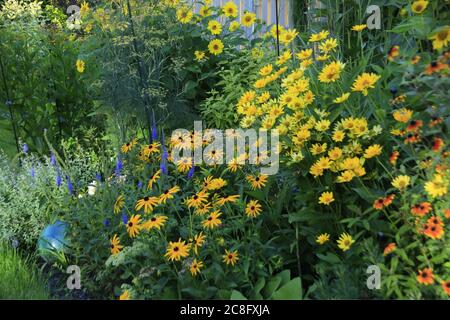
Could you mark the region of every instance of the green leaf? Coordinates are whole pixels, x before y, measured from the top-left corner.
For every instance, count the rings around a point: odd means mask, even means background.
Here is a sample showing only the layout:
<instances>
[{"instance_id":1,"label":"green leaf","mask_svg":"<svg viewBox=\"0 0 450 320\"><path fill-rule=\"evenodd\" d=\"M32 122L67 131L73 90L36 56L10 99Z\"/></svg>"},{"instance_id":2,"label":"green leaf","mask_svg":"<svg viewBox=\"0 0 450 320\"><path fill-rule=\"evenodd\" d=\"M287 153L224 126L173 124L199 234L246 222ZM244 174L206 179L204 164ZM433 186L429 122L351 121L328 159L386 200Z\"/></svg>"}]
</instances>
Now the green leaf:
<instances>
[{"instance_id":1,"label":"green leaf","mask_svg":"<svg viewBox=\"0 0 450 320\"><path fill-rule=\"evenodd\" d=\"M230 300L247 300L247 299L243 294L236 290L233 290L231 294Z\"/></svg>"},{"instance_id":2,"label":"green leaf","mask_svg":"<svg viewBox=\"0 0 450 320\"><path fill-rule=\"evenodd\" d=\"M301 282L299 277L293 279L286 284L278 290L273 294L273 299L276 300L301 300Z\"/></svg>"}]
</instances>

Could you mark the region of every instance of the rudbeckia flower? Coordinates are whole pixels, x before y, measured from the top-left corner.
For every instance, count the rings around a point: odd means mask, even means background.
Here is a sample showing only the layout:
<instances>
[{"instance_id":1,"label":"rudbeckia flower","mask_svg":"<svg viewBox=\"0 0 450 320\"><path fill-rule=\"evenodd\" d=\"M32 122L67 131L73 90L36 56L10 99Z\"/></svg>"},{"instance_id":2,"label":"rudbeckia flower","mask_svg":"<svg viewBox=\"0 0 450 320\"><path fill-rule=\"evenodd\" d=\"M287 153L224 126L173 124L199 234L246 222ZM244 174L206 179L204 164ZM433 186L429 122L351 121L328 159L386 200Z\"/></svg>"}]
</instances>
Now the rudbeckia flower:
<instances>
[{"instance_id":1,"label":"rudbeckia flower","mask_svg":"<svg viewBox=\"0 0 450 320\"><path fill-rule=\"evenodd\" d=\"M202 223L203 227L206 228L213 229L217 227L222 224L222 220L218 218L222 215L222 213L218 211L213 211L215 212L211 212L207 219L205 219Z\"/></svg>"},{"instance_id":2,"label":"rudbeckia flower","mask_svg":"<svg viewBox=\"0 0 450 320\"><path fill-rule=\"evenodd\" d=\"M110 241L110 250L112 255L115 255L119 253L123 247L124 246L120 245L120 240L117 235L116 233Z\"/></svg>"},{"instance_id":3,"label":"rudbeckia flower","mask_svg":"<svg viewBox=\"0 0 450 320\"><path fill-rule=\"evenodd\" d=\"M141 221L141 216L139 215L132 215L132 216L128 221L126 225L127 231L130 237L134 238L135 237L139 234L141 227L140 223Z\"/></svg>"},{"instance_id":4,"label":"rudbeckia flower","mask_svg":"<svg viewBox=\"0 0 450 320\"><path fill-rule=\"evenodd\" d=\"M230 263L233 267L236 264L239 259L237 250L233 251L225 250L225 254L223 256L223 262L230 266Z\"/></svg>"},{"instance_id":5,"label":"rudbeckia flower","mask_svg":"<svg viewBox=\"0 0 450 320\"><path fill-rule=\"evenodd\" d=\"M169 244L167 248L165 256L168 260L173 261L180 261L182 257L183 258L187 257L189 255L190 245L191 244L186 244L184 240L182 242L180 238L177 242L169 242Z\"/></svg>"},{"instance_id":6,"label":"rudbeckia flower","mask_svg":"<svg viewBox=\"0 0 450 320\"><path fill-rule=\"evenodd\" d=\"M161 228L166 222L168 218L167 216L159 215L160 216L155 216L151 218L144 223L142 225L142 229L146 230L150 230L154 228L158 230L162 229Z\"/></svg>"},{"instance_id":7,"label":"rudbeckia flower","mask_svg":"<svg viewBox=\"0 0 450 320\"><path fill-rule=\"evenodd\" d=\"M145 213L149 213L153 211L153 209L158 203L158 197L151 197L147 196L142 199L138 200L135 207L135 210L138 211L144 207L144 211Z\"/></svg>"},{"instance_id":8,"label":"rudbeckia flower","mask_svg":"<svg viewBox=\"0 0 450 320\"><path fill-rule=\"evenodd\" d=\"M194 259L190 265L189 269L192 275L192 276L196 276L199 272L200 274L200 269L203 268L204 265L202 261L197 261L197 259Z\"/></svg>"},{"instance_id":9,"label":"rudbeckia flower","mask_svg":"<svg viewBox=\"0 0 450 320\"><path fill-rule=\"evenodd\" d=\"M262 211L262 207L258 202L257 200L251 200L247 205L245 211L248 217L257 217Z\"/></svg>"}]
</instances>

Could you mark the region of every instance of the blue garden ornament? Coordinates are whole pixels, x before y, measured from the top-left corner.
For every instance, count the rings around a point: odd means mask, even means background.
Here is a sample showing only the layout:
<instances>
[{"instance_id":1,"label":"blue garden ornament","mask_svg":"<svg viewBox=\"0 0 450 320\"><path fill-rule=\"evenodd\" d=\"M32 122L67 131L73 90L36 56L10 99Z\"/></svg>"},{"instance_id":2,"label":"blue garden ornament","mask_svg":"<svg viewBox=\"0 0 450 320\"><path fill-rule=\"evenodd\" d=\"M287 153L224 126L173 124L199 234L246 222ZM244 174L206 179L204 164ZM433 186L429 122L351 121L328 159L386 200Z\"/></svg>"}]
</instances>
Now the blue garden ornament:
<instances>
[{"instance_id":1,"label":"blue garden ornament","mask_svg":"<svg viewBox=\"0 0 450 320\"><path fill-rule=\"evenodd\" d=\"M63 253L65 248L68 244L66 238L67 227L67 223L57 220L54 224L48 225L42 232L39 238L38 243L38 250L43 258L47 261L51 260L59 254Z\"/></svg>"}]
</instances>

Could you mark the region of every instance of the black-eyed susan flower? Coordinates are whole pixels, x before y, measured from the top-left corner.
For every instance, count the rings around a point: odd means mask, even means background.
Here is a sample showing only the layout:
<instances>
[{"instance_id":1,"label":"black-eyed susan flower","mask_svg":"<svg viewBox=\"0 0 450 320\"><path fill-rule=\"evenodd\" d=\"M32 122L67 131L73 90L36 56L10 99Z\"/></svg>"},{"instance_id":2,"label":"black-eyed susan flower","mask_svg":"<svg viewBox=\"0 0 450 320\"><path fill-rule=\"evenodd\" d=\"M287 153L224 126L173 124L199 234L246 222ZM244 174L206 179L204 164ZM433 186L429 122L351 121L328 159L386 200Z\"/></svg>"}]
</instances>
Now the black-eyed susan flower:
<instances>
[{"instance_id":1,"label":"black-eyed susan flower","mask_svg":"<svg viewBox=\"0 0 450 320\"><path fill-rule=\"evenodd\" d=\"M319 245L323 245L324 244L330 240L330 235L328 233L324 233L319 235L318 235L315 240Z\"/></svg>"},{"instance_id":2,"label":"black-eyed susan flower","mask_svg":"<svg viewBox=\"0 0 450 320\"><path fill-rule=\"evenodd\" d=\"M198 255L198 249L202 247L206 240L206 236L205 236L202 231L194 236L191 242L193 246L193 250L196 255Z\"/></svg>"},{"instance_id":3,"label":"black-eyed susan flower","mask_svg":"<svg viewBox=\"0 0 450 320\"><path fill-rule=\"evenodd\" d=\"M120 213L123 208L125 203L125 199L123 195L119 195L116 200L114 204L114 213L116 214Z\"/></svg>"},{"instance_id":4,"label":"black-eyed susan flower","mask_svg":"<svg viewBox=\"0 0 450 320\"><path fill-rule=\"evenodd\" d=\"M407 188L410 183L410 177L405 175L400 175L393 179L392 183L391 183L393 187L399 189L399 190L403 190Z\"/></svg>"},{"instance_id":5,"label":"black-eyed susan flower","mask_svg":"<svg viewBox=\"0 0 450 320\"><path fill-rule=\"evenodd\" d=\"M373 88L375 88L375 84L380 78L380 76L373 73L363 73L357 77L352 86L352 91L358 92L362 92L364 96L368 96L368 89Z\"/></svg>"},{"instance_id":6,"label":"black-eyed susan flower","mask_svg":"<svg viewBox=\"0 0 450 320\"><path fill-rule=\"evenodd\" d=\"M251 175L249 175L246 177L247 181L251 184L252 189L260 189L264 187L266 185L268 177L267 175L259 175L255 176Z\"/></svg>"},{"instance_id":7,"label":"black-eyed susan flower","mask_svg":"<svg viewBox=\"0 0 450 320\"><path fill-rule=\"evenodd\" d=\"M165 202L169 199L173 199L174 198L174 194L180 191L180 187L176 185L175 186L169 189L164 190L164 192L160 195L158 199L158 203L167 203Z\"/></svg>"},{"instance_id":8,"label":"black-eyed susan flower","mask_svg":"<svg viewBox=\"0 0 450 320\"><path fill-rule=\"evenodd\" d=\"M259 203L258 200L252 200L246 205L245 212L248 217L255 217L259 216L262 211L262 207Z\"/></svg>"},{"instance_id":9,"label":"black-eyed susan flower","mask_svg":"<svg viewBox=\"0 0 450 320\"><path fill-rule=\"evenodd\" d=\"M190 273L191 271L192 276L196 276L197 274L201 272L201 267L202 269L204 265L202 261L197 261L197 259L194 259L191 263L189 267Z\"/></svg>"},{"instance_id":10,"label":"black-eyed susan flower","mask_svg":"<svg viewBox=\"0 0 450 320\"><path fill-rule=\"evenodd\" d=\"M225 252L226 253L222 256L223 258L223 262L227 264L225 265L230 265L230 263L233 267L236 264L239 259L237 250L233 251L230 250L230 251L226 249Z\"/></svg>"},{"instance_id":11,"label":"black-eyed susan flower","mask_svg":"<svg viewBox=\"0 0 450 320\"><path fill-rule=\"evenodd\" d=\"M152 217L148 220L142 224L142 229L146 230L150 230L154 228L158 230L160 230L164 225L168 219L168 217L163 215L158 215Z\"/></svg>"},{"instance_id":12,"label":"black-eyed susan flower","mask_svg":"<svg viewBox=\"0 0 450 320\"><path fill-rule=\"evenodd\" d=\"M417 0L412 3L411 8L412 12L416 14L420 14L425 11L428 5L429 1L421 0Z\"/></svg>"},{"instance_id":13,"label":"black-eyed susan flower","mask_svg":"<svg viewBox=\"0 0 450 320\"><path fill-rule=\"evenodd\" d=\"M131 296L129 290L125 290L119 297L119 300L130 300L131 298Z\"/></svg>"},{"instance_id":14,"label":"black-eyed susan flower","mask_svg":"<svg viewBox=\"0 0 450 320\"><path fill-rule=\"evenodd\" d=\"M191 157L189 157L185 156L187 157L183 157L177 161L177 170L182 173L186 173L192 168L193 164L193 158Z\"/></svg>"},{"instance_id":15,"label":"black-eyed susan flower","mask_svg":"<svg viewBox=\"0 0 450 320\"><path fill-rule=\"evenodd\" d=\"M78 59L76 62L76 68L79 73L83 73L85 70L85 62L82 60Z\"/></svg>"},{"instance_id":16,"label":"black-eyed susan flower","mask_svg":"<svg viewBox=\"0 0 450 320\"><path fill-rule=\"evenodd\" d=\"M367 159L369 159L377 156L381 154L382 150L382 148L380 145L376 144L373 145L368 147L364 152L364 157Z\"/></svg>"},{"instance_id":17,"label":"black-eyed susan flower","mask_svg":"<svg viewBox=\"0 0 450 320\"><path fill-rule=\"evenodd\" d=\"M232 1L228 1L222 8L222 14L227 17L230 18L236 18L238 15L238 10L237 5Z\"/></svg>"},{"instance_id":18,"label":"black-eyed susan flower","mask_svg":"<svg viewBox=\"0 0 450 320\"><path fill-rule=\"evenodd\" d=\"M180 261L182 257L183 258L189 256L190 244L186 244L185 241L181 241L181 237L177 242L169 242L169 244L167 248L165 256L168 260L173 261Z\"/></svg>"},{"instance_id":19,"label":"black-eyed susan flower","mask_svg":"<svg viewBox=\"0 0 450 320\"><path fill-rule=\"evenodd\" d=\"M239 199L240 195L230 195L225 197L219 198L215 201L215 204L218 206L222 206L227 203L234 203Z\"/></svg>"},{"instance_id":20,"label":"black-eyed susan flower","mask_svg":"<svg viewBox=\"0 0 450 320\"><path fill-rule=\"evenodd\" d=\"M143 207L145 213L149 213L153 211L154 207L158 204L159 198L157 197L151 197L147 196L142 199L138 200L136 204L135 209L137 211L141 210Z\"/></svg>"},{"instance_id":21,"label":"black-eyed susan flower","mask_svg":"<svg viewBox=\"0 0 450 320\"><path fill-rule=\"evenodd\" d=\"M204 203L200 204L196 209L195 207L194 214L197 215L204 215L208 213L212 208L212 207L211 203L206 202L208 203Z\"/></svg>"},{"instance_id":22,"label":"black-eyed susan flower","mask_svg":"<svg viewBox=\"0 0 450 320\"><path fill-rule=\"evenodd\" d=\"M219 39L214 39L209 42L208 47L209 52L214 55L218 55L222 53L223 52L224 46L223 42Z\"/></svg>"},{"instance_id":23,"label":"black-eyed susan flower","mask_svg":"<svg viewBox=\"0 0 450 320\"><path fill-rule=\"evenodd\" d=\"M384 248L383 255L386 256L391 253L397 248L396 243L390 243Z\"/></svg>"},{"instance_id":24,"label":"black-eyed susan flower","mask_svg":"<svg viewBox=\"0 0 450 320\"><path fill-rule=\"evenodd\" d=\"M127 153L132 150L132 148L136 145L137 141L138 140L134 139L133 140L123 145L122 144L121 150L123 153Z\"/></svg>"},{"instance_id":25,"label":"black-eyed susan flower","mask_svg":"<svg viewBox=\"0 0 450 320\"><path fill-rule=\"evenodd\" d=\"M241 17L241 24L246 27L250 27L255 23L256 19L256 14L251 12L245 12Z\"/></svg>"},{"instance_id":26,"label":"black-eyed susan flower","mask_svg":"<svg viewBox=\"0 0 450 320\"><path fill-rule=\"evenodd\" d=\"M160 178L161 170L157 170L153 176L151 178L148 183L147 188L149 190L151 190L153 188L153 184L157 182L156 181Z\"/></svg>"},{"instance_id":27,"label":"black-eyed susan flower","mask_svg":"<svg viewBox=\"0 0 450 320\"><path fill-rule=\"evenodd\" d=\"M333 192L323 192L319 198L319 204L329 205L335 200L333 194Z\"/></svg>"},{"instance_id":28,"label":"black-eyed susan flower","mask_svg":"<svg viewBox=\"0 0 450 320\"><path fill-rule=\"evenodd\" d=\"M117 254L122 250L123 246L121 245L120 244L120 240L117 235L116 233L110 241L110 250L112 255L116 255Z\"/></svg>"},{"instance_id":29,"label":"black-eyed susan flower","mask_svg":"<svg viewBox=\"0 0 450 320\"><path fill-rule=\"evenodd\" d=\"M154 142L150 144L143 147L143 148L141 151L144 156L148 157L153 154L156 154L160 152L160 146L161 146L159 142Z\"/></svg>"},{"instance_id":30,"label":"black-eyed susan flower","mask_svg":"<svg viewBox=\"0 0 450 320\"><path fill-rule=\"evenodd\" d=\"M196 208L200 208L204 203L208 202L208 198L209 194L208 193L204 191L201 191L186 200L186 203L189 208L193 207Z\"/></svg>"},{"instance_id":31,"label":"black-eyed susan flower","mask_svg":"<svg viewBox=\"0 0 450 320\"><path fill-rule=\"evenodd\" d=\"M337 241L338 246L342 251L346 251L349 250L353 243L355 243L355 240L353 240L352 236L347 233L343 232L345 233L342 233Z\"/></svg>"},{"instance_id":32,"label":"black-eyed susan flower","mask_svg":"<svg viewBox=\"0 0 450 320\"><path fill-rule=\"evenodd\" d=\"M218 218L223 214L219 211L218 210L211 212L207 219L205 219L202 223L203 227L206 228L213 229L217 227L222 224L222 220Z\"/></svg>"},{"instance_id":33,"label":"black-eyed susan flower","mask_svg":"<svg viewBox=\"0 0 450 320\"><path fill-rule=\"evenodd\" d=\"M430 285L434 283L434 277L433 272L431 268L425 268L423 269L418 271L418 274L416 278L419 283L422 284L426 285Z\"/></svg>"},{"instance_id":34,"label":"black-eyed susan flower","mask_svg":"<svg viewBox=\"0 0 450 320\"><path fill-rule=\"evenodd\" d=\"M130 219L128 221L126 225L127 231L130 237L134 238L135 237L139 234L141 227L141 216L139 215L132 215Z\"/></svg>"}]
</instances>

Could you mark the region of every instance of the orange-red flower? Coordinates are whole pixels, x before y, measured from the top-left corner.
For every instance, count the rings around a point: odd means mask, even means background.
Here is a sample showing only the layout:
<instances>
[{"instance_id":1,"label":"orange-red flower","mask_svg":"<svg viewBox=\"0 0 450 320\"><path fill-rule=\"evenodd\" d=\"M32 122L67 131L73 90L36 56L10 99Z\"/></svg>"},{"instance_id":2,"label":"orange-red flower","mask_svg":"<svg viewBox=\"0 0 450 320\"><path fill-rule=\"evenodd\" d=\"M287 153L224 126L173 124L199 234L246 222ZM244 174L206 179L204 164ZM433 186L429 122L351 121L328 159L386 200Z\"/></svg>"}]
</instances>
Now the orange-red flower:
<instances>
[{"instance_id":1,"label":"orange-red flower","mask_svg":"<svg viewBox=\"0 0 450 320\"><path fill-rule=\"evenodd\" d=\"M450 280L449 280L442 282L442 287L445 293L450 296Z\"/></svg>"},{"instance_id":2,"label":"orange-red flower","mask_svg":"<svg viewBox=\"0 0 450 320\"><path fill-rule=\"evenodd\" d=\"M444 228L440 225L431 224L427 224L425 229L423 230L423 234L433 239L441 239L444 234Z\"/></svg>"},{"instance_id":3,"label":"orange-red flower","mask_svg":"<svg viewBox=\"0 0 450 320\"><path fill-rule=\"evenodd\" d=\"M437 216L433 216L431 217L427 220L427 225L431 226L433 225L438 226L442 226L443 228L444 224L441 218Z\"/></svg>"},{"instance_id":4,"label":"orange-red flower","mask_svg":"<svg viewBox=\"0 0 450 320\"><path fill-rule=\"evenodd\" d=\"M434 283L434 277L433 272L431 268L426 268L422 270L419 270L418 274L417 279L418 282L425 285L429 285Z\"/></svg>"},{"instance_id":5,"label":"orange-red flower","mask_svg":"<svg viewBox=\"0 0 450 320\"><path fill-rule=\"evenodd\" d=\"M444 143L443 139L442 139L438 137L434 137L433 143L432 150L436 152L440 150L444 144Z\"/></svg>"},{"instance_id":6,"label":"orange-red flower","mask_svg":"<svg viewBox=\"0 0 450 320\"><path fill-rule=\"evenodd\" d=\"M419 216L423 216L430 212L432 209L432 205L428 202L423 202L415 205L410 210L412 214Z\"/></svg>"},{"instance_id":7,"label":"orange-red flower","mask_svg":"<svg viewBox=\"0 0 450 320\"><path fill-rule=\"evenodd\" d=\"M429 126L432 127L439 124L443 122L443 119L441 117L433 116L432 115L430 122L429 121Z\"/></svg>"},{"instance_id":8,"label":"orange-red flower","mask_svg":"<svg viewBox=\"0 0 450 320\"><path fill-rule=\"evenodd\" d=\"M408 125L407 127L407 131L411 132L411 131L415 132L416 131L423 125L423 121L419 120L410 120Z\"/></svg>"},{"instance_id":9,"label":"orange-red flower","mask_svg":"<svg viewBox=\"0 0 450 320\"><path fill-rule=\"evenodd\" d=\"M425 70L425 74L430 75L431 75L436 72L438 72L448 67L447 66L447 65L440 62L432 62L431 64L427 66Z\"/></svg>"},{"instance_id":10,"label":"orange-red flower","mask_svg":"<svg viewBox=\"0 0 450 320\"><path fill-rule=\"evenodd\" d=\"M389 243L385 248L383 254L385 256L386 256L395 250L397 246L396 247L396 243Z\"/></svg>"},{"instance_id":11,"label":"orange-red flower","mask_svg":"<svg viewBox=\"0 0 450 320\"><path fill-rule=\"evenodd\" d=\"M395 165L397 161L399 154L399 152L397 151L393 151L391 155L390 156L389 160L392 165Z\"/></svg>"},{"instance_id":12,"label":"orange-red flower","mask_svg":"<svg viewBox=\"0 0 450 320\"><path fill-rule=\"evenodd\" d=\"M394 45L393 48L392 46L388 53L388 59L389 61L393 61L395 58L396 57L399 55L399 51L400 47L398 45Z\"/></svg>"},{"instance_id":13,"label":"orange-red flower","mask_svg":"<svg viewBox=\"0 0 450 320\"><path fill-rule=\"evenodd\" d=\"M450 217L450 209L446 209L445 208L444 213L445 218L449 219Z\"/></svg>"},{"instance_id":14,"label":"orange-red flower","mask_svg":"<svg viewBox=\"0 0 450 320\"><path fill-rule=\"evenodd\" d=\"M404 142L406 144L412 143L416 143L416 142L420 141L420 135L417 133L409 133L406 138Z\"/></svg>"},{"instance_id":15,"label":"orange-red flower","mask_svg":"<svg viewBox=\"0 0 450 320\"><path fill-rule=\"evenodd\" d=\"M392 202L395 197L395 194L391 194L383 198L378 198L378 199L374 201L373 206L376 210L381 210L385 207L389 206Z\"/></svg>"}]
</instances>

